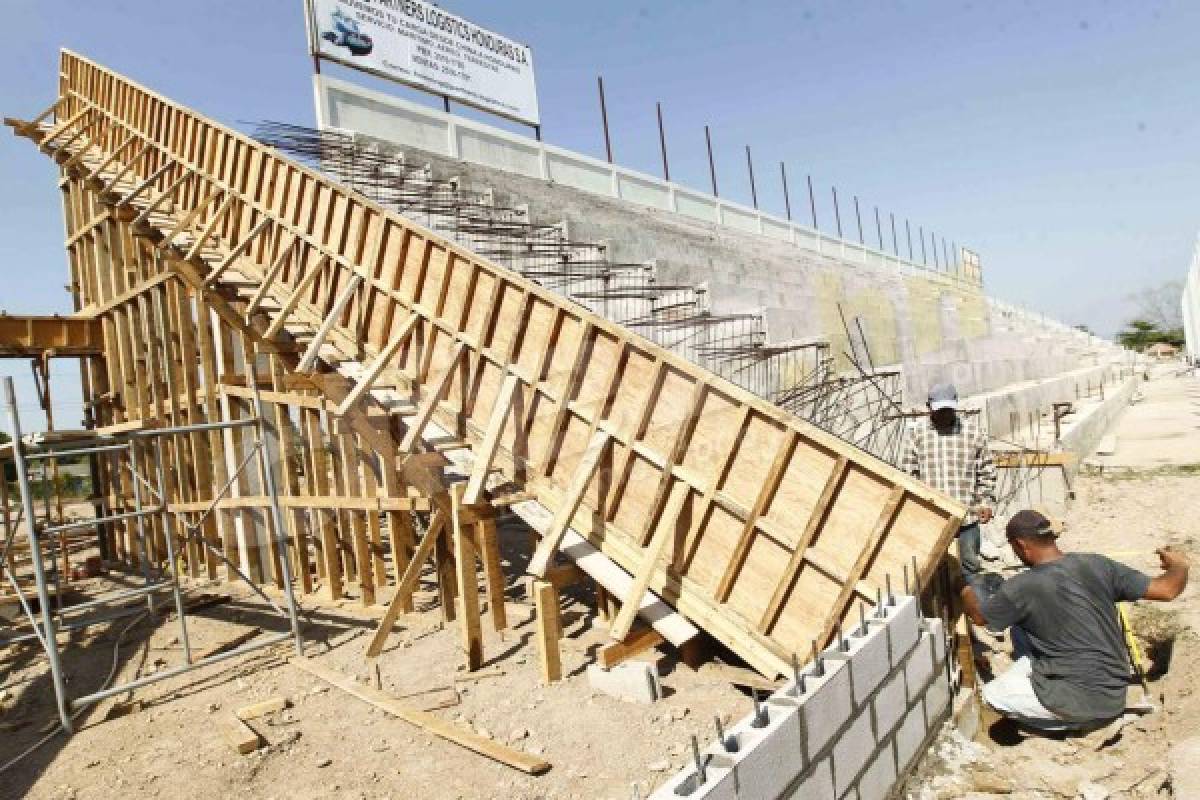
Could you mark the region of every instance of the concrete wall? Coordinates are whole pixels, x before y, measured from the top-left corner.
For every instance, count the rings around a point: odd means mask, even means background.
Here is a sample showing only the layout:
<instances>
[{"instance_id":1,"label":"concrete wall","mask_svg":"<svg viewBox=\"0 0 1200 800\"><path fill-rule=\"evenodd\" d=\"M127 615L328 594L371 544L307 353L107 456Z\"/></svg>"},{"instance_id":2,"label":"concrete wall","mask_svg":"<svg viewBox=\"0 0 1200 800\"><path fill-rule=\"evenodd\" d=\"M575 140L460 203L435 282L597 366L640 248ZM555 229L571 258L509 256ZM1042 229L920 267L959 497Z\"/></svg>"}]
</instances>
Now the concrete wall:
<instances>
[{"instance_id":1,"label":"concrete wall","mask_svg":"<svg viewBox=\"0 0 1200 800\"><path fill-rule=\"evenodd\" d=\"M681 797L756 800L791 798L809 800L884 800L912 767L949 713L951 693L945 632L939 620L922 619L914 597L899 597L884 605L884 618L869 617L866 632L856 629L847 638L846 652L836 645L823 654L824 675L811 663L802 674L803 688L798 690L794 681L774 693L764 704L765 716L755 719L753 713L726 731L726 742L712 742L701 754L707 765L702 783L693 767L685 768L650 795L656 800Z\"/></svg>"},{"instance_id":2,"label":"concrete wall","mask_svg":"<svg viewBox=\"0 0 1200 800\"><path fill-rule=\"evenodd\" d=\"M529 206L531 218L544 223L566 222L573 240L607 242L610 260L625 263L653 261L660 284L706 285L713 313L759 313L765 318L768 341L775 343L824 337L843 368L850 368L843 354L848 348L841 317L861 317L874 364L903 366L908 402L921 403L929 383L953 379L963 395L978 394L1104 362L1112 356L1110 344L1063 325L994 300L981 293L978 270L969 275L945 274L649 176L331 78L318 76L314 85L319 124L366 134L399 147L410 162L431 164L439 177L459 176L466 186L493 189L499 202Z\"/></svg>"},{"instance_id":3,"label":"concrete wall","mask_svg":"<svg viewBox=\"0 0 1200 800\"><path fill-rule=\"evenodd\" d=\"M1187 357L1192 360L1200 359L1200 236L1198 236L1189 266L1181 299Z\"/></svg>"}]
</instances>

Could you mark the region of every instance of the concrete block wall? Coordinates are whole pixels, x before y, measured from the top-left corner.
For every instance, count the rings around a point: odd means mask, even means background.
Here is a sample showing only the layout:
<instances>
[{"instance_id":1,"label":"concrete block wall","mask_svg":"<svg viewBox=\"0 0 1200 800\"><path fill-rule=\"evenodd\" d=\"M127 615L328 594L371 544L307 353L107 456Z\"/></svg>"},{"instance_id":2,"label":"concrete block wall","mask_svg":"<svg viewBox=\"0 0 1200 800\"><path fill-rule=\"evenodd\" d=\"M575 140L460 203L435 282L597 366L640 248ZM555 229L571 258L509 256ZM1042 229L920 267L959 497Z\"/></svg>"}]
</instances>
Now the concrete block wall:
<instances>
[{"instance_id":1,"label":"concrete block wall","mask_svg":"<svg viewBox=\"0 0 1200 800\"><path fill-rule=\"evenodd\" d=\"M921 618L916 598L898 596L884 605L882 616L869 613L865 631L856 626L845 638L845 648L838 642L802 670L799 687L794 679L766 699L761 716L749 715L726 731L726 742L712 742L701 755L706 765L702 781L694 766L686 767L651 794L653 800L683 797L758 800L793 798L800 800L885 800L914 764L949 713L951 696L946 635L941 621Z\"/></svg>"}]
</instances>

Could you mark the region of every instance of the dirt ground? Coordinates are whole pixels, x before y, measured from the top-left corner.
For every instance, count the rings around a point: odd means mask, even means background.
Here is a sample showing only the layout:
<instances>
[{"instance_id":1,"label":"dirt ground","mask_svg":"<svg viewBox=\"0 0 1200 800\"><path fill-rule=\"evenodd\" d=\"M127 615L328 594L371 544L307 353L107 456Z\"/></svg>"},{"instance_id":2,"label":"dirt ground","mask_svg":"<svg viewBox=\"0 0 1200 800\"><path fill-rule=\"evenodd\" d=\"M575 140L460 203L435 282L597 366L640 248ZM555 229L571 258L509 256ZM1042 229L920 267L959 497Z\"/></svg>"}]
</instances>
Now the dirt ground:
<instances>
[{"instance_id":1,"label":"dirt ground","mask_svg":"<svg viewBox=\"0 0 1200 800\"><path fill-rule=\"evenodd\" d=\"M597 647L610 641L594 619L594 599L583 584L563 597L563 682L541 685L532 606L518 581L509 587L506 607L510 628L501 635L492 630L484 597L485 676L479 680L465 680L457 624L444 624L431 581L416 596L418 612L403 616L379 661L383 689L413 708L430 707L438 717L551 762L551 772L535 778L482 757L389 716L287 663L294 648L283 644L106 700L80 717L74 737L57 736L0 775L0 798L223 797L373 798L419 796L433 798L621 798L644 796L685 763L692 734L710 740L716 714L727 724L749 712L752 700L725 680L664 660L665 699L651 706L635 704L592 691L584 672ZM103 684L117 654L117 682L183 663L178 626L173 614L139 622L121 637L128 618L67 639L65 663L73 695L88 693ZM27 645L0 649L0 767L44 736L55 715L50 682L40 649ZM373 684L362 653L382 607L368 614L354 598L333 605L307 602L309 654L321 663ZM288 628L259 598L237 585L193 586L190 593L231 593L233 599L188 615L193 653L227 641L246 630L283 631ZM220 722L240 707L282 695L291 707L249 723L261 736L261 747L249 755L238 755L221 734ZM521 552L505 546L506 575L520 575ZM96 585L137 580L115 575L93 581Z\"/></svg>"},{"instance_id":2,"label":"dirt ground","mask_svg":"<svg viewBox=\"0 0 1200 800\"><path fill-rule=\"evenodd\" d=\"M1027 798L1179 798L1189 800L1200 798L1200 699L1195 690L1200 683L1200 591L1193 568L1192 585L1171 604L1137 603L1133 608L1133 626L1151 667L1150 698L1159 711L1143 716L1130 716L1119 732L1111 729L1084 737L1054 739L1017 735L1008 724L995 725L971 743L952 727L933 748L905 791L908 799L1010 797ZM1163 372L1141 388L1142 399L1117 423L1118 456L1129 466L1084 474L1077 483L1078 498L1065 519L1064 550L1100 552L1153 575L1159 571L1155 547L1170 545L1188 552L1194 565L1200 560L1200 465L1190 460L1200 443L1200 405L1190 400L1200 394L1200 380ZM995 664L1005 665L1004 644L993 641ZM1131 688L1131 700L1141 700L1141 687ZM1170 439L1170 452L1159 448L1164 438Z\"/></svg>"}]
</instances>

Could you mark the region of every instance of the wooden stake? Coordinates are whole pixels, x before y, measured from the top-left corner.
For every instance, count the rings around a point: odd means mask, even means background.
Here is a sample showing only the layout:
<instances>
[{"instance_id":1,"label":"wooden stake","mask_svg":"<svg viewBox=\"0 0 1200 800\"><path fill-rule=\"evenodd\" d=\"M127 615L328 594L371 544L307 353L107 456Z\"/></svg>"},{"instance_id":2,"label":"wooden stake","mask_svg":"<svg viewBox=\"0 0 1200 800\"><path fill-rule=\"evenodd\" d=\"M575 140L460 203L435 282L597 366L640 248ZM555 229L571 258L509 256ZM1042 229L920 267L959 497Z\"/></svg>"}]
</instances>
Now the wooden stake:
<instances>
[{"instance_id":1,"label":"wooden stake","mask_svg":"<svg viewBox=\"0 0 1200 800\"><path fill-rule=\"evenodd\" d=\"M557 592L550 582L534 579L533 586L537 627L537 638L539 649L542 681L547 684L561 680L562 672L557 619L559 613Z\"/></svg>"},{"instance_id":2,"label":"wooden stake","mask_svg":"<svg viewBox=\"0 0 1200 800\"><path fill-rule=\"evenodd\" d=\"M461 498L458 491L452 491L451 496L459 618L462 644L466 659L468 672L482 667L483 657L483 647L480 621L479 592L474 541L460 517Z\"/></svg>"},{"instance_id":3,"label":"wooden stake","mask_svg":"<svg viewBox=\"0 0 1200 800\"><path fill-rule=\"evenodd\" d=\"M496 527L494 520L484 520L475 523L479 551L484 570L489 609L494 630L498 632L508 628L505 604L505 586Z\"/></svg>"},{"instance_id":4,"label":"wooden stake","mask_svg":"<svg viewBox=\"0 0 1200 800\"><path fill-rule=\"evenodd\" d=\"M367 648L365 655L369 658L378 657L394 624L407 602L411 602L412 592L425 562L433 552L435 543L440 539L445 527L446 518L443 512L437 511L431 517L429 527L417 548L404 573L397 582L396 591Z\"/></svg>"}]
</instances>

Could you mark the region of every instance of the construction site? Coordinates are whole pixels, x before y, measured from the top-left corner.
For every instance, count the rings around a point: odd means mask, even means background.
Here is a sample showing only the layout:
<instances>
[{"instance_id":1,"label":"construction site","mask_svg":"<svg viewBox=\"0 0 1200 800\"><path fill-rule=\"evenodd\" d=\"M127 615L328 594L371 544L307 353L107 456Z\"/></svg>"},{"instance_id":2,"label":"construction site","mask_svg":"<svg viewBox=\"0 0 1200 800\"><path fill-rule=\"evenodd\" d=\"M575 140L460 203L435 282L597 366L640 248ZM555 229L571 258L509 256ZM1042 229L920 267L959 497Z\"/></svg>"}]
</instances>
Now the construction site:
<instances>
[{"instance_id":1,"label":"construction site","mask_svg":"<svg viewBox=\"0 0 1200 800\"><path fill-rule=\"evenodd\" d=\"M343 67L386 44L368 23L392 13L524 70L524 47L426 3L314 0L303 4L313 65L311 118L220 120L156 92L154 73L128 76L66 48L35 66L57 90L36 107L4 107L6 129L61 196L64 263L35 265L67 285L62 307L29 307L12 288L0 289L0 470L0 798L213 797L654 798L1200 798L1195 590L1166 605L1119 603L1129 701L1121 715L1070 735L1009 734L981 690L1017 658L1015 636L972 621L962 532L975 525L984 573L1011 582L1026 569L1006 526L1026 508L1045 516L1065 550L1094 552L1156 576L1161 546L1185 555L1197 549L1200 390L1191 355L1164 361L988 295L984 259L889 219L860 209L822 232L810 177L811 224L725 199L674 181L644 172L549 143L519 91L502 111L445 88L442 108L357 82ZM951 385L959 421L978 434L995 479L984 500L964 503L914 466L914 432L930 424L937 386ZM451 101L532 125L529 134L451 109ZM76 419L54 402L66 381L83 399Z\"/></svg>"}]
</instances>

